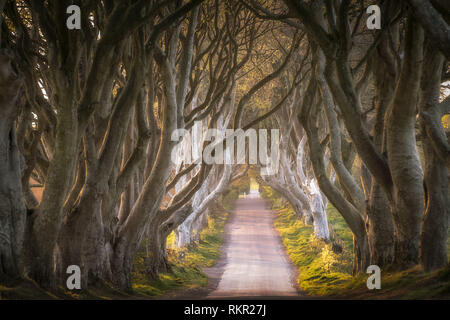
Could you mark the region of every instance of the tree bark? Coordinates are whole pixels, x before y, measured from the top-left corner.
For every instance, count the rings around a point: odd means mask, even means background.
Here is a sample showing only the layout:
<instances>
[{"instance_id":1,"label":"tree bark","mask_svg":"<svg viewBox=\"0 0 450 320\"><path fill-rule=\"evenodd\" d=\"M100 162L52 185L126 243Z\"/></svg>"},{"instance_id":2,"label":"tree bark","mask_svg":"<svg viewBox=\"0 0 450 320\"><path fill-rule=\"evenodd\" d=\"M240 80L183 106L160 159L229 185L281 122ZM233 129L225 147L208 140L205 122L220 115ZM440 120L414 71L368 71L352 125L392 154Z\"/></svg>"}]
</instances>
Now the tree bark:
<instances>
[{"instance_id":1,"label":"tree bark","mask_svg":"<svg viewBox=\"0 0 450 320\"><path fill-rule=\"evenodd\" d=\"M380 153L385 154L386 150L385 118L387 110L392 103L395 93L395 87L397 82L399 65L397 66L394 52L392 52L390 41L396 44L399 42L399 27L398 23L390 28L392 41L389 39L388 35L384 35L381 40L373 59L374 68L373 69L376 90L375 97L376 101L375 110L375 116L373 128L373 140L375 147ZM375 179L371 179L371 184L366 192L368 197L367 208L367 221L366 226L368 234L370 252L371 256L371 264L377 265L381 267L389 265L393 262L394 248L394 224L387 197Z\"/></svg>"},{"instance_id":2,"label":"tree bark","mask_svg":"<svg viewBox=\"0 0 450 320\"><path fill-rule=\"evenodd\" d=\"M436 49L429 44L426 48L424 64L424 71L422 82L420 108L421 116L420 120L421 126L421 131L424 138L423 144L424 160L424 177L426 189L425 197L426 205L421 231L420 262L425 271L432 271L440 268L448 264L447 249L448 225L449 206L448 169L446 163L438 155L434 149L432 139L434 137L427 134L427 129L428 125L434 126L444 140L446 137L445 132L441 123L442 114L439 110L439 102L442 68L444 64L444 58ZM424 117L425 113L432 119L431 123L427 125L428 118Z\"/></svg>"},{"instance_id":3,"label":"tree bark","mask_svg":"<svg viewBox=\"0 0 450 320\"><path fill-rule=\"evenodd\" d=\"M52 288L56 287L54 252L62 220L63 207L72 183L78 157L78 119L77 110L78 106L75 102L74 92L70 90L65 91L59 90L61 96L62 104L58 106L56 132L55 153L50 163L43 193L42 200L37 209L29 219L29 230L26 236L26 262L28 270L25 272L34 280L43 287Z\"/></svg>"},{"instance_id":4,"label":"tree bark","mask_svg":"<svg viewBox=\"0 0 450 320\"><path fill-rule=\"evenodd\" d=\"M167 272L170 268L166 254L166 239L168 235L161 230L161 224L163 220L157 218L156 221L152 222L148 231L148 242L149 240L148 249L148 255L146 263L146 272L150 279L156 280L159 279L159 274L162 272Z\"/></svg>"},{"instance_id":5,"label":"tree bark","mask_svg":"<svg viewBox=\"0 0 450 320\"><path fill-rule=\"evenodd\" d=\"M331 182L326 173L324 162L323 152L316 125L318 111L317 105L313 106L315 93L317 89L314 78L312 78L305 93L305 97L299 113L298 120L303 126L307 135L308 139L309 152L314 174L317 180L319 186L329 200L341 214L352 232L354 237L354 273L364 271L369 262L369 252L367 244L367 238L363 216L337 189Z\"/></svg>"},{"instance_id":6,"label":"tree bark","mask_svg":"<svg viewBox=\"0 0 450 320\"><path fill-rule=\"evenodd\" d=\"M160 145L157 157L151 173L144 184L142 191L128 217L118 229L114 246L114 254L112 266L113 273L116 278L114 282L120 289L131 290L131 272L135 255L149 221L153 220L153 216L158 212L160 203L166 191L165 187L170 175L170 171L172 167L171 158L171 152L176 143L170 140L172 133L177 127L177 110L176 95L174 87L175 83L173 77L172 68L167 61L163 61L163 73L165 76L165 92L167 103L166 107L164 111Z\"/></svg>"},{"instance_id":7,"label":"tree bark","mask_svg":"<svg viewBox=\"0 0 450 320\"><path fill-rule=\"evenodd\" d=\"M424 208L423 175L418 155L415 136L416 107L420 85L423 55L423 31L411 15L408 20L405 42L405 55L399 81L392 106L387 115L387 143L388 161L393 183L393 201L391 205L395 228L395 243L394 264L401 269L412 267L418 263L418 253L420 224Z\"/></svg>"},{"instance_id":8,"label":"tree bark","mask_svg":"<svg viewBox=\"0 0 450 320\"><path fill-rule=\"evenodd\" d=\"M431 2L438 2L436 1L405 0L412 7L414 14L419 22L427 32L427 34L434 43L435 47L439 48L448 60L450 59L450 27L448 23ZM448 10L448 4L447 7Z\"/></svg>"},{"instance_id":9,"label":"tree bark","mask_svg":"<svg viewBox=\"0 0 450 320\"><path fill-rule=\"evenodd\" d=\"M19 113L20 109L17 105L18 98L22 85L22 77L15 73L11 65L13 57L11 53L7 50L1 48L0 53L0 281L9 278L15 278L21 276L23 264L21 258L26 217L26 210L24 200L23 202L21 179L22 171L21 164L23 163L16 139L16 130L15 121Z\"/></svg>"},{"instance_id":10,"label":"tree bark","mask_svg":"<svg viewBox=\"0 0 450 320\"><path fill-rule=\"evenodd\" d=\"M389 265L393 262L394 248L394 226L391 212L385 194L378 184L374 182L371 187L366 211L367 215L367 221L366 225L370 255L370 263L379 266L380 268Z\"/></svg>"}]
</instances>

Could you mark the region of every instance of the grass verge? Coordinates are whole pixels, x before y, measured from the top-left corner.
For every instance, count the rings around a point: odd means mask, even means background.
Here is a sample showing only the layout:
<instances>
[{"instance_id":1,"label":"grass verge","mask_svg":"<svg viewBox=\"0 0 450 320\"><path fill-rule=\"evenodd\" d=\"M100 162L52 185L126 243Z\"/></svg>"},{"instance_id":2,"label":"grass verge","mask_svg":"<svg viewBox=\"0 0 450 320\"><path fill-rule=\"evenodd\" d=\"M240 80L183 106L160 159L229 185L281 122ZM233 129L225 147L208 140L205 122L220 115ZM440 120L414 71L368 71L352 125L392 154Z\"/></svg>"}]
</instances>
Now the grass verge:
<instances>
[{"instance_id":1,"label":"grass verge","mask_svg":"<svg viewBox=\"0 0 450 320\"><path fill-rule=\"evenodd\" d=\"M238 190L232 189L223 196L221 203L223 208L210 212L208 219L208 227L201 232L200 241L185 248L174 248L170 245L174 240L174 236L172 233L168 239L168 257L172 271L160 274L160 278L155 281L148 280L145 271L145 254L138 255L135 262L135 269L133 273L133 289L136 293L152 297L170 294L179 290L193 290L208 286L208 277L201 269L211 267L219 260L221 254L220 250L224 240L223 235L225 225L234 202L238 195Z\"/></svg>"},{"instance_id":2,"label":"grass verge","mask_svg":"<svg viewBox=\"0 0 450 320\"><path fill-rule=\"evenodd\" d=\"M220 249L223 242L222 234L228 216L228 212L214 212L208 219L208 227L201 232L200 241L186 248L174 249L168 249L168 257L172 271L160 274L160 278L155 281L149 281L145 273L145 255L142 254L137 257L135 263L135 269L133 273L133 289L136 293L151 296L158 296L166 294L179 289L192 289L208 286L208 277L202 272L202 268L210 267L220 258Z\"/></svg>"},{"instance_id":3,"label":"grass verge","mask_svg":"<svg viewBox=\"0 0 450 320\"><path fill-rule=\"evenodd\" d=\"M368 275L363 273L352 277L353 242L351 233L344 220L335 208L329 204L327 211L328 221L343 248L342 253L336 253L331 249L332 245L314 238L312 226L304 225L295 215L290 205L285 203L278 194L268 187L264 187L263 196L271 201L272 208L279 213L275 221L275 226L281 235L284 245L291 260L298 270L298 286L305 293L309 295L341 299L450 299L450 267L431 273L425 273L418 267L401 272L391 273L383 270L381 280L382 286L381 290L368 290L366 284Z\"/></svg>"},{"instance_id":4,"label":"grass verge","mask_svg":"<svg viewBox=\"0 0 450 320\"><path fill-rule=\"evenodd\" d=\"M232 189L222 198L222 205L225 210L216 210L209 214L208 225L201 233L199 242L183 249L169 249L168 256L172 271L161 274L159 279L155 281L150 281L145 272L145 255L144 251L137 255L132 276L133 288L134 292L129 294L115 289L109 285L102 285L97 288L91 288L77 292L68 291L61 287L55 292L47 291L41 288L34 282L28 279L19 279L0 284L0 299L17 300L68 299L72 300L93 299L104 299L108 300L115 299L150 299L179 290L200 288L208 285L208 277L202 271L202 267L211 267L220 257L220 249L223 242L223 233L225 224L234 202L238 195L238 190ZM185 258L180 258L183 250Z\"/></svg>"}]
</instances>

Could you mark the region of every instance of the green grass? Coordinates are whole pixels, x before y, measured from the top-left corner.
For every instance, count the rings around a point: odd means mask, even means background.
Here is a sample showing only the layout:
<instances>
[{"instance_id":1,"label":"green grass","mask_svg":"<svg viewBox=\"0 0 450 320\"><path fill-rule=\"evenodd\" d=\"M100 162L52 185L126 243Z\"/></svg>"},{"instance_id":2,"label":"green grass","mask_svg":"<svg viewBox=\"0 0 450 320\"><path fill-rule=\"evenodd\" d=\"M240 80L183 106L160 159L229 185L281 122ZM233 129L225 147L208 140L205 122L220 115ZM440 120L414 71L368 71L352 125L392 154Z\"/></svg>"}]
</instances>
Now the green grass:
<instances>
[{"instance_id":1,"label":"green grass","mask_svg":"<svg viewBox=\"0 0 450 320\"><path fill-rule=\"evenodd\" d=\"M145 271L145 256L144 252L140 252L136 258L134 269L132 273L133 293L129 294L118 291L111 287L105 285L100 288L89 288L89 290L83 290L78 293L72 292L59 288L57 292L50 292L43 290L33 282L27 279L23 279L0 286L0 300L3 299L146 299L170 293L175 290L186 289L200 288L208 285L208 278L202 271L202 267L210 267L220 258L220 248L223 242L222 233L228 216L228 212L215 212L210 215L208 223L208 227L202 231L199 243L183 249L170 249L168 253L169 261L171 265L171 272L164 273L160 274L160 278L155 281L150 281ZM185 254L185 259L179 258L182 250Z\"/></svg>"},{"instance_id":2,"label":"green grass","mask_svg":"<svg viewBox=\"0 0 450 320\"><path fill-rule=\"evenodd\" d=\"M49 291L42 288L35 282L27 278L23 279L10 280L6 283L0 285L0 300L4 299L7 300L52 300L56 299L73 300L103 300L139 298L146 298L123 292L117 290L107 283L96 287L91 287L87 290L85 289L78 291L70 291L63 287L59 287L55 290Z\"/></svg>"},{"instance_id":3,"label":"green grass","mask_svg":"<svg viewBox=\"0 0 450 320\"><path fill-rule=\"evenodd\" d=\"M209 217L208 228L202 231L199 243L191 245L187 248L177 249L168 249L168 256L171 267L171 272L160 274L160 279L155 281L149 281L145 272L144 254L140 254L136 259L133 275L133 290L137 293L152 296L159 296L180 288L189 289L207 286L208 282L208 278L202 271L202 267L210 267L220 258L220 248L223 242L222 232L229 213L223 212ZM184 252L184 258L180 257L182 252Z\"/></svg>"},{"instance_id":4,"label":"green grass","mask_svg":"<svg viewBox=\"0 0 450 320\"><path fill-rule=\"evenodd\" d=\"M275 226L281 235L285 247L290 258L298 270L298 285L301 290L312 295L326 295L332 293L335 287L351 279L352 257L352 238L351 234L345 226L345 223L338 213L329 209L329 221L336 233L344 242L343 254L337 255L331 249L331 244L314 238L312 226L304 225L302 221L296 218L292 209L289 205L283 205L278 196L270 189L264 188L263 195L274 200L272 203L272 208L278 210L279 214L275 221Z\"/></svg>"},{"instance_id":5,"label":"green grass","mask_svg":"<svg viewBox=\"0 0 450 320\"><path fill-rule=\"evenodd\" d=\"M121 292L116 290L110 286L104 285L98 288L91 288L77 292L70 292L60 287L56 292L49 292L42 289L32 281L27 279L21 279L11 282L6 285L0 285L0 299L103 299L146 299L170 293L175 290L184 289L200 288L208 285L208 278L202 271L202 267L210 267L220 258L220 250L223 240L222 235L225 223L228 216L228 212L215 212L210 215L208 223L208 227L202 231L199 243L186 248L177 250L173 249L169 250L169 261L171 265L171 272L160 274L160 278L155 281L150 281L145 271L145 255L142 251L136 258L134 270L132 274L133 290L134 292L130 294ZM186 254L184 259L180 258L181 250Z\"/></svg>"},{"instance_id":6,"label":"green grass","mask_svg":"<svg viewBox=\"0 0 450 320\"><path fill-rule=\"evenodd\" d=\"M288 254L298 271L298 285L301 290L308 295L351 299L450 299L450 268L443 269L432 273L425 273L418 267L401 272L394 273L382 272L382 290L367 290L366 283L368 275L364 273L352 276L353 245L352 234L344 220L333 206L329 205L327 209L328 220L338 239L338 243L343 246L343 251L338 255L331 250L331 244L314 238L312 226L304 225L300 220L296 218L291 207L283 202L278 194L268 187L264 187L262 195L271 200L272 209L279 211L274 225L281 235L283 242Z\"/></svg>"},{"instance_id":7,"label":"green grass","mask_svg":"<svg viewBox=\"0 0 450 320\"><path fill-rule=\"evenodd\" d=\"M344 245L347 250L343 251L351 254L353 251L353 238L352 233L348 227L345 221L338 211L329 203L327 209L327 214L328 222L332 227L338 238L343 241ZM347 259L353 259L350 255Z\"/></svg>"},{"instance_id":8,"label":"green grass","mask_svg":"<svg viewBox=\"0 0 450 320\"><path fill-rule=\"evenodd\" d=\"M332 292L333 296L344 299L450 299L450 268L448 267L434 272L428 273L422 271L419 266L400 272L390 273L392 272L383 272L381 278L381 290L368 290L366 286L367 275L363 274L358 275L342 285Z\"/></svg>"},{"instance_id":9,"label":"green grass","mask_svg":"<svg viewBox=\"0 0 450 320\"><path fill-rule=\"evenodd\" d=\"M31 280L27 279L20 279L0 284L0 299L75 299L150 299L154 297L164 295L180 289L200 288L208 285L208 277L202 272L202 268L213 266L220 256L220 249L223 242L223 233L225 224L234 202L238 195L238 190L231 189L223 196L222 205L225 210L218 210L209 214L208 227L201 231L200 242L183 249L169 249L168 256L171 267L171 272L161 274L159 279L151 282L145 272L144 251L140 252L136 258L132 279L134 292L128 293L118 291L108 284L102 285L97 288L91 288L77 292L68 291L60 287L55 293L44 290ZM173 233L168 239L168 243L174 241ZM185 253L185 258L180 257L181 250Z\"/></svg>"},{"instance_id":10,"label":"green grass","mask_svg":"<svg viewBox=\"0 0 450 320\"><path fill-rule=\"evenodd\" d=\"M133 289L136 293L148 296L158 296L167 294L179 289L194 289L204 287L208 285L208 278L206 274L202 272L202 268L212 267L219 258L221 254L220 250L223 243L223 237L224 227L229 214L227 211L219 210L220 211L210 213L208 220L208 227L201 232L199 243L180 249L173 248L173 244L175 240L174 234L170 235L167 240L168 252L168 257L171 268L170 272L160 274L160 278L155 281L150 281L145 272L145 256L144 252L140 253L136 259L135 264L135 269L132 275ZM222 205L225 210L231 210L234 201L237 197L238 192L232 188L223 198Z\"/></svg>"}]
</instances>

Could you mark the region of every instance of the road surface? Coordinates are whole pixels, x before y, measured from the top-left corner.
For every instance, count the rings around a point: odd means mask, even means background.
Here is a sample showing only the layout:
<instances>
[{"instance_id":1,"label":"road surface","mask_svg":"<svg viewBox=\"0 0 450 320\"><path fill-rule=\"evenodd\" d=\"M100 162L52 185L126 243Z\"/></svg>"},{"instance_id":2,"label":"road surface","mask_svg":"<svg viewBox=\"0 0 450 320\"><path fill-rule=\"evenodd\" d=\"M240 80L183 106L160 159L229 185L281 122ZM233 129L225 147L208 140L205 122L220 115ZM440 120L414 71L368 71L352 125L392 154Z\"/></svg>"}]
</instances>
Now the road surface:
<instances>
[{"instance_id":1,"label":"road surface","mask_svg":"<svg viewBox=\"0 0 450 320\"><path fill-rule=\"evenodd\" d=\"M298 294L293 284L294 276L294 271L286 255L280 239L273 225L275 213L267 209L269 204L258 196L252 195L251 197L237 200L233 216L226 228L225 234L226 238L222 260L215 267L206 272L215 280L217 288L209 294L209 298L261 296L297 296Z\"/></svg>"}]
</instances>

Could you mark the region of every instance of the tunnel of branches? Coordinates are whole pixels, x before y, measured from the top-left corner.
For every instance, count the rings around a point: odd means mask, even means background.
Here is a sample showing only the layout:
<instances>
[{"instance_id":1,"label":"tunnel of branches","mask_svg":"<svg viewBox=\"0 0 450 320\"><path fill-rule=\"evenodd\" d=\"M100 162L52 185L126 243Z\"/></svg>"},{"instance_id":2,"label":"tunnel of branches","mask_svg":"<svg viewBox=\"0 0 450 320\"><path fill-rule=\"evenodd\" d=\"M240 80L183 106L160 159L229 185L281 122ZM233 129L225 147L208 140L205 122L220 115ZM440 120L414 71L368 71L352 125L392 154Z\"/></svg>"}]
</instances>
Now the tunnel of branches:
<instances>
[{"instance_id":1,"label":"tunnel of branches","mask_svg":"<svg viewBox=\"0 0 450 320\"><path fill-rule=\"evenodd\" d=\"M448 141L450 30L448 0L366 1L362 0L144 0L1 0L0 103L0 279L28 277L45 287L54 287L63 281L68 265L81 266L84 287L108 281L121 289L130 289L133 261L145 241L150 258L146 260L149 277L155 278L167 268L166 238L174 231L178 247L195 242L209 209L220 206L220 197L229 192L231 183L252 175L260 185L269 186L291 205L297 217L313 227L315 238L331 241L325 208L331 205L341 214L353 235L355 275L373 264L401 271L419 264L424 270L436 270L448 264L446 249L449 214L448 171L450 146ZM226 130L267 129L267 157L259 155L259 163L244 162L210 164L203 161L184 161L188 148L192 159L208 152L217 158ZM81 29L67 29L67 6L74 4L81 8ZM381 10L381 29L368 29L366 8L377 3ZM262 162L276 149L277 167L268 174ZM177 141L172 134L182 129L190 133ZM209 129L218 130L213 139L204 133ZM255 143L246 138L247 149Z\"/></svg>"}]
</instances>

